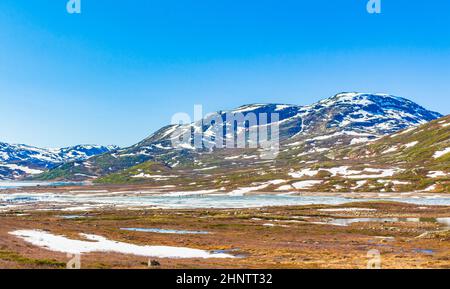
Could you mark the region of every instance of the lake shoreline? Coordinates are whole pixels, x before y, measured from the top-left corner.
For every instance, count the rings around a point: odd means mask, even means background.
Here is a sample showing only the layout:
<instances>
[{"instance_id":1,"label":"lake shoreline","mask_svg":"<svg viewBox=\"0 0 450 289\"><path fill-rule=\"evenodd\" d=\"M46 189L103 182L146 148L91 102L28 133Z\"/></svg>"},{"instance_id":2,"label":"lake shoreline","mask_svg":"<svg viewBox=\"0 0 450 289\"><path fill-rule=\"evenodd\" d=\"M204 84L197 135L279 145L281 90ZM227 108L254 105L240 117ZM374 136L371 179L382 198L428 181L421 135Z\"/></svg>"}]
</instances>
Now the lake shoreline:
<instances>
[{"instance_id":1,"label":"lake shoreline","mask_svg":"<svg viewBox=\"0 0 450 289\"><path fill-rule=\"evenodd\" d=\"M171 210L175 209L228 208L242 209L247 208L260 208L274 206L292 206L320 204L336 205L353 202L402 202L423 205L450 206L450 194L442 194L427 192L361 193L311 192L304 191L288 192L252 192L236 195L231 192L214 190L185 191L170 187L160 187L140 185L131 186L113 185L68 185L64 186L48 186L13 188L0 190L0 212L6 212L11 210L32 211L92 211L118 209L138 210L153 209L164 209Z\"/></svg>"},{"instance_id":2,"label":"lake shoreline","mask_svg":"<svg viewBox=\"0 0 450 289\"><path fill-rule=\"evenodd\" d=\"M158 260L161 269L217 268L365 268L367 263L367 251L378 250L382 257L382 268L450 268L450 235L442 222L447 222L450 215L450 206L422 206L410 204L385 202L357 202L352 204L290 206L243 209L153 209L135 210L105 209L89 212L36 211L0 213L2 223L0 234L0 268L54 268L51 264L46 264L41 260L51 260L60 267L68 260L66 254L32 245L10 233L19 230L37 230L74 240L85 240L79 234L91 234L114 241L139 246L154 245L192 248L210 252L231 254L236 257L232 261L213 258L209 259L149 258ZM94 252L81 255L82 268L146 268L149 260L145 257L111 252ZM333 221L342 219L355 220L343 226ZM206 232L210 234L178 234L185 231ZM123 228L141 228L134 231L120 230Z\"/></svg>"}]
</instances>

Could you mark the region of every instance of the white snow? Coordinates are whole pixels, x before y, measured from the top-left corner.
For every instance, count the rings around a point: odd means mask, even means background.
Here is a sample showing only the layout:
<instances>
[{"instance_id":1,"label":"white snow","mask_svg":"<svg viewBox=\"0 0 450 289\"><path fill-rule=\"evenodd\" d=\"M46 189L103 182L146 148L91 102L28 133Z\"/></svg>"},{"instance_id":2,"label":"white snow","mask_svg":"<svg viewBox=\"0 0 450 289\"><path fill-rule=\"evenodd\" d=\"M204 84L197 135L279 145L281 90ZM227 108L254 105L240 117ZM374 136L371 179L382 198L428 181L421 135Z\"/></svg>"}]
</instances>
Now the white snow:
<instances>
[{"instance_id":1,"label":"white snow","mask_svg":"<svg viewBox=\"0 0 450 289\"><path fill-rule=\"evenodd\" d=\"M269 186L266 184L264 184L259 186L253 187L244 187L236 189L229 193L228 194L228 195L233 196L243 196L247 193L254 191L257 191L265 188Z\"/></svg>"},{"instance_id":2,"label":"white snow","mask_svg":"<svg viewBox=\"0 0 450 289\"><path fill-rule=\"evenodd\" d=\"M165 150L169 150L173 148L171 147L165 147L160 144L156 144L152 146L154 146L154 147Z\"/></svg>"},{"instance_id":3,"label":"white snow","mask_svg":"<svg viewBox=\"0 0 450 289\"><path fill-rule=\"evenodd\" d=\"M415 146L420 142L417 141L413 141L415 142L411 142L405 145L406 148L410 148Z\"/></svg>"},{"instance_id":4,"label":"white snow","mask_svg":"<svg viewBox=\"0 0 450 289\"><path fill-rule=\"evenodd\" d=\"M399 148L396 146L394 146L384 151L383 154L386 154L394 152L398 150Z\"/></svg>"},{"instance_id":5,"label":"white snow","mask_svg":"<svg viewBox=\"0 0 450 289\"><path fill-rule=\"evenodd\" d=\"M12 178L16 178L21 176L24 174L32 175L42 173L44 168L65 162L85 160L99 152L117 149L113 146L101 147L103 146L84 145L55 149L38 148L19 144L10 144L0 143L0 166L13 170ZM18 165L19 160L22 165ZM34 164L40 164L35 166Z\"/></svg>"},{"instance_id":6,"label":"white snow","mask_svg":"<svg viewBox=\"0 0 450 289\"><path fill-rule=\"evenodd\" d=\"M351 189L355 190L358 189L362 187L366 184L367 184L368 181L366 180L360 180L362 181L357 181L356 183L357 185Z\"/></svg>"},{"instance_id":7,"label":"white snow","mask_svg":"<svg viewBox=\"0 0 450 289\"><path fill-rule=\"evenodd\" d=\"M303 144L303 141L299 141L297 142L292 143L286 145L288 146L297 146Z\"/></svg>"},{"instance_id":8,"label":"white snow","mask_svg":"<svg viewBox=\"0 0 450 289\"><path fill-rule=\"evenodd\" d=\"M394 180L391 182L395 185L406 185L411 184L411 183L407 181L402 181Z\"/></svg>"},{"instance_id":9,"label":"white snow","mask_svg":"<svg viewBox=\"0 0 450 289\"><path fill-rule=\"evenodd\" d=\"M178 143L178 148L188 149L191 150L195 150L196 148L190 143L180 143L179 145Z\"/></svg>"},{"instance_id":10,"label":"white snow","mask_svg":"<svg viewBox=\"0 0 450 289\"><path fill-rule=\"evenodd\" d=\"M270 186L271 185L278 185L286 182L286 180L273 180L268 182L260 184L253 184L256 186L250 187L244 187L236 189L226 195L233 196L243 196L247 193L264 189Z\"/></svg>"},{"instance_id":11,"label":"white snow","mask_svg":"<svg viewBox=\"0 0 450 289\"><path fill-rule=\"evenodd\" d=\"M276 189L276 191L288 191L294 188L290 185L283 185Z\"/></svg>"},{"instance_id":12,"label":"white snow","mask_svg":"<svg viewBox=\"0 0 450 289\"><path fill-rule=\"evenodd\" d=\"M246 112L253 111L259 108L264 106L264 104L255 104L251 105L245 106L239 108L236 110L230 111L233 113L241 113Z\"/></svg>"},{"instance_id":13,"label":"white snow","mask_svg":"<svg viewBox=\"0 0 450 289\"><path fill-rule=\"evenodd\" d=\"M69 193L76 193L74 194L84 193L88 194L93 193L107 193L110 191L106 190L77 190L75 191L69 191Z\"/></svg>"},{"instance_id":14,"label":"white snow","mask_svg":"<svg viewBox=\"0 0 450 289\"><path fill-rule=\"evenodd\" d=\"M289 105L276 105L276 107L275 111L281 111L290 107L292 106Z\"/></svg>"},{"instance_id":15,"label":"white snow","mask_svg":"<svg viewBox=\"0 0 450 289\"><path fill-rule=\"evenodd\" d=\"M6 167L12 170L18 170L24 172L28 174L33 174L31 175L38 174L39 174L43 172L42 170L32 169L25 166L21 166L14 164L6 164L0 163L0 167Z\"/></svg>"},{"instance_id":16,"label":"white snow","mask_svg":"<svg viewBox=\"0 0 450 289\"><path fill-rule=\"evenodd\" d=\"M164 135L161 135L160 139L162 139L170 135L177 130L180 126L178 125L174 125L169 127L168 128L163 134Z\"/></svg>"},{"instance_id":17,"label":"white snow","mask_svg":"<svg viewBox=\"0 0 450 289\"><path fill-rule=\"evenodd\" d=\"M424 191L430 192L436 190L436 187L438 187L434 184L430 186L425 189Z\"/></svg>"},{"instance_id":18,"label":"white snow","mask_svg":"<svg viewBox=\"0 0 450 289\"><path fill-rule=\"evenodd\" d=\"M450 147L447 148L441 151L436 151L434 155L432 156L436 159L437 159L449 153L450 153Z\"/></svg>"},{"instance_id":19,"label":"white snow","mask_svg":"<svg viewBox=\"0 0 450 289\"><path fill-rule=\"evenodd\" d=\"M379 178L392 177L393 175L402 170L396 169L381 169L365 168L364 171L367 172L372 173L376 173L374 174L355 175L347 176L347 178L352 179L362 179Z\"/></svg>"},{"instance_id":20,"label":"white snow","mask_svg":"<svg viewBox=\"0 0 450 289\"><path fill-rule=\"evenodd\" d=\"M291 172L287 174L293 178L301 178L305 176L307 176L312 177L317 175L319 171L317 170L313 170L309 168L296 172Z\"/></svg>"},{"instance_id":21,"label":"white snow","mask_svg":"<svg viewBox=\"0 0 450 289\"><path fill-rule=\"evenodd\" d=\"M416 127L413 127L409 128L399 133L392 135L391 138L395 138L394 137L408 133L416 129Z\"/></svg>"},{"instance_id":22,"label":"white snow","mask_svg":"<svg viewBox=\"0 0 450 289\"><path fill-rule=\"evenodd\" d=\"M39 247L52 251L65 253L78 254L97 252L109 252L149 257L170 258L234 258L232 255L221 253L216 254L203 250L182 247L160 246L143 246L121 242L111 241L101 236L89 234L79 234L88 241L70 239L64 236L58 235L36 230L19 230L8 233Z\"/></svg>"},{"instance_id":23,"label":"white snow","mask_svg":"<svg viewBox=\"0 0 450 289\"><path fill-rule=\"evenodd\" d=\"M226 157L223 159L227 160L231 160L238 159L242 156L238 155L236 156Z\"/></svg>"},{"instance_id":24,"label":"white snow","mask_svg":"<svg viewBox=\"0 0 450 289\"><path fill-rule=\"evenodd\" d=\"M287 174L293 178L301 178L307 176L311 177L315 176L321 171L326 171L332 174L333 177L336 177L338 175L347 176L351 175L360 174L361 172L362 171L350 170L348 166L340 166L342 167L337 167L324 169L322 168L315 170L313 170L309 168L301 170L297 172L291 172Z\"/></svg>"},{"instance_id":25,"label":"white snow","mask_svg":"<svg viewBox=\"0 0 450 289\"><path fill-rule=\"evenodd\" d=\"M162 194L158 196L167 197L174 197L189 196L200 195L204 195L214 193L218 191L215 189L211 189L213 190L206 190L194 191L176 192L171 192L166 194Z\"/></svg>"},{"instance_id":26,"label":"white snow","mask_svg":"<svg viewBox=\"0 0 450 289\"><path fill-rule=\"evenodd\" d=\"M211 167L207 167L199 169L194 169L194 171L203 171L212 170L218 168L217 166L213 166Z\"/></svg>"},{"instance_id":27,"label":"white snow","mask_svg":"<svg viewBox=\"0 0 450 289\"><path fill-rule=\"evenodd\" d=\"M269 183L273 185L277 185L282 184L287 182L286 180L279 179L275 180L269 181Z\"/></svg>"},{"instance_id":28,"label":"white snow","mask_svg":"<svg viewBox=\"0 0 450 289\"><path fill-rule=\"evenodd\" d=\"M347 166L343 166L339 167L336 167L327 169L325 170L331 173L333 177L336 177L338 175L346 176L351 175L358 174L361 172L359 171L353 170L349 170L349 167Z\"/></svg>"},{"instance_id":29,"label":"white snow","mask_svg":"<svg viewBox=\"0 0 450 289\"><path fill-rule=\"evenodd\" d=\"M446 177L448 174L442 171L430 171L427 176L427 177L431 178Z\"/></svg>"},{"instance_id":30,"label":"white snow","mask_svg":"<svg viewBox=\"0 0 450 289\"><path fill-rule=\"evenodd\" d=\"M367 139L367 141L370 140L366 137L373 136L372 134L355 132L354 131L344 130L346 131L336 132L335 133L328 135L324 135L315 137L310 139L306 139L305 141L308 142L321 141L326 140L337 137L345 135L346 136L355 136L361 138ZM295 143L293 144L291 144L291 146L295 145ZM299 141L297 144L301 144Z\"/></svg>"},{"instance_id":31,"label":"white snow","mask_svg":"<svg viewBox=\"0 0 450 289\"><path fill-rule=\"evenodd\" d=\"M145 178L162 179L166 179L164 180L171 178L175 178L178 176L174 175L153 175L142 173L132 176L132 178Z\"/></svg>"},{"instance_id":32,"label":"white snow","mask_svg":"<svg viewBox=\"0 0 450 289\"><path fill-rule=\"evenodd\" d=\"M376 209L364 208L330 208L328 209L320 209L317 211L324 212L361 212L367 211L369 212L373 211L377 211Z\"/></svg>"},{"instance_id":33,"label":"white snow","mask_svg":"<svg viewBox=\"0 0 450 289\"><path fill-rule=\"evenodd\" d=\"M319 180L308 180L306 181L302 181L293 183L292 186L297 189L307 189L319 184L323 183L323 181Z\"/></svg>"},{"instance_id":34,"label":"white snow","mask_svg":"<svg viewBox=\"0 0 450 289\"><path fill-rule=\"evenodd\" d=\"M364 138L356 138L352 139L350 144L352 145L356 144L365 143L370 141L370 139L366 137L362 137Z\"/></svg>"},{"instance_id":35,"label":"white snow","mask_svg":"<svg viewBox=\"0 0 450 289\"><path fill-rule=\"evenodd\" d=\"M4 152L0 152L0 160L7 160L11 157L7 154L9 153Z\"/></svg>"}]
</instances>

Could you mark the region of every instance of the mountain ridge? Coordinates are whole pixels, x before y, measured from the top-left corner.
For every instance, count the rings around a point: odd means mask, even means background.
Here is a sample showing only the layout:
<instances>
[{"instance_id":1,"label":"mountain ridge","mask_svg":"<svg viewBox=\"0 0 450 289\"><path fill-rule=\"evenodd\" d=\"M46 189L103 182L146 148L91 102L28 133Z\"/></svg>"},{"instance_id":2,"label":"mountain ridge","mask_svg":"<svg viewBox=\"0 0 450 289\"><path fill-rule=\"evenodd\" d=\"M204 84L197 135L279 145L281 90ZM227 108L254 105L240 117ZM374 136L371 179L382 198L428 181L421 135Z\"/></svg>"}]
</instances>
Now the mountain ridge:
<instances>
[{"instance_id":1,"label":"mountain ridge","mask_svg":"<svg viewBox=\"0 0 450 289\"><path fill-rule=\"evenodd\" d=\"M78 160L84 160L96 155L116 150L119 147L111 145L107 146L93 145L77 145L69 147L59 148L40 148L23 144L12 144L0 142L0 179L17 179L41 173L46 170L51 169L63 163Z\"/></svg>"},{"instance_id":2,"label":"mountain ridge","mask_svg":"<svg viewBox=\"0 0 450 289\"><path fill-rule=\"evenodd\" d=\"M282 147L281 155L287 151L294 153L296 158L306 157L311 154L323 153L335 147L344 147L360 143L365 143L408 128L421 125L442 116L436 112L430 111L407 99L386 94L371 94L351 92L338 94L334 96L306 106L279 104L256 104L244 105L232 110L216 112L224 119L227 113L241 113L245 116L249 113L279 113L280 139ZM100 177L106 180L105 176L120 172L148 162L153 163L159 163L173 169L199 170L208 169L201 160L205 157L234 159L227 168L232 169L231 163L237 167L250 165L259 149L229 149L224 151L219 149L208 150L204 148L195 148L192 143L180 148L172 148L171 136L197 129L202 132L203 137L212 135L210 121L207 116L200 122L182 125L169 125L162 128L140 142L132 146L91 158L86 161L78 161L63 164L37 177L42 180L94 180ZM137 177L127 181L139 181ZM294 165L286 161L286 166ZM142 177L141 181L149 181Z\"/></svg>"},{"instance_id":3,"label":"mountain ridge","mask_svg":"<svg viewBox=\"0 0 450 289\"><path fill-rule=\"evenodd\" d=\"M297 151L285 146L277 160L266 162L260 160L248 150L242 150L231 156L225 149L214 154L202 154L191 167L173 168L169 171L154 167L155 163L147 162L116 173L99 178L95 182L101 184L138 184L143 183L157 187L170 187L179 191L209 191L214 193L234 195L252 192L275 192L288 194L306 192L410 192L421 191L441 193L450 193L450 115L439 119L364 143L336 147L323 151L317 151L299 155Z\"/></svg>"}]
</instances>

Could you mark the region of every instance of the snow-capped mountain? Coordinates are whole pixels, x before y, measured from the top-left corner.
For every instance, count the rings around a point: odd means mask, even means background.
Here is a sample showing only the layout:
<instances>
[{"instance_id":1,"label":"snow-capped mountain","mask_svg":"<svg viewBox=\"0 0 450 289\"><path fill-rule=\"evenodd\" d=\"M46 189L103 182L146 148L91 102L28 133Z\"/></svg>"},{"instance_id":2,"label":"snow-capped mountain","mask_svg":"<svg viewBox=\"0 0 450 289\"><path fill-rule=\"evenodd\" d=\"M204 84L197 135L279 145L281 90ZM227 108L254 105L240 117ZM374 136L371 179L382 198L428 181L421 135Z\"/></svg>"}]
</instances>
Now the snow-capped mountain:
<instances>
[{"instance_id":1,"label":"snow-capped mountain","mask_svg":"<svg viewBox=\"0 0 450 289\"><path fill-rule=\"evenodd\" d=\"M409 127L412 125L417 126L443 116L441 114L427 110L415 103L405 98L383 94L349 93L342 93L307 107L308 113L304 115L305 123L312 122L317 115L326 117L325 123L328 128L338 127L353 131L359 131L376 135L383 135L392 133Z\"/></svg>"},{"instance_id":2,"label":"snow-capped mountain","mask_svg":"<svg viewBox=\"0 0 450 289\"><path fill-rule=\"evenodd\" d=\"M54 150L54 151L62 160L62 162L75 161L84 160L96 155L99 155L108 152L114 151L118 149L118 147L113 145L106 146L94 145L79 145L75 146L62 148Z\"/></svg>"},{"instance_id":3,"label":"snow-capped mountain","mask_svg":"<svg viewBox=\"0 0 450 289\"><path fill-rule=\"evenodd\" d=\"M260 126L260 117L274 113L278 114L281 148L281 153L289 152L289 158L297 157L355 144L371 141L404 129L420 125L441 117L439 113L430 111L404 98L383 94L351 93L341 93L332 97L307 106L280 104L256 104L246 105L230 111L220 111L216 114L222 118L224 128L231 123L226 119L226 115L240 113L245 117L251 113L256 115ZM117 172L140 164L148 161L161 163L171 168L202 169L212 167L207 163L222 162L230 161L225 167L244 167L253 162L259 153L255 150L215 150L199 149L193 146L193 142L177 148L172 147L171 137L194 131L202 131L205 143L222 130L213 130L211 115L201 121L186 125L172 125L164 127L134 146L98 156L83 162L70 163L52 170L49 174L44 174L43 178L76 179L94 178ZM245 133L245 130L234 130L234 134ZM203 159L208 158L208 162Z\"/></svg>"},{"instance_id":4,"label":"snow-capped mountain","mask_svg":"<svg viewBox=\"0 0 450 289\"><path fill-rule=\"evenodd\" d=\"M85 160L93 156L116 150L116 146L81 145L70 147L54 149L49 149L39 148L21 144L14 144L0 143L0 179L15 179L30 175L38 174L66 162Z\"/></svg>"},{"instance_id":5,"label":"snow-capped mountain","mask_svg":"<svg viewBox=\"0 0 450 289\"><path fill-rule=\"evenodd\" d=\"M217 112L222 117L224 130L226 125L231 125L226 120L226 115L241 113L246 116L250 113L255 114L260 122L259 116L266 114L270 117L273 112L279 115L280 141L292 140L303 135L320 135L322 138L341 135L360 136L359 141L368 140L408 128L408 127L421 125L442 116L441 114L427 110L411 101L404 98L383 94L347 93L342 93L308 106L303 106L280 104L255 104L242 106L234 110ZM214 133L211 123L212 118L207 116L203 120L190 125L184 125L170 126L162 129L145 141L153 146L168 149L169 137L174 134L182 134L190 130L203 130L204 137L210 138Z\"/></svg>"},{"instance_id":6,"label":"snow-capped mountain","mask_svg":"<svg viewBox=\"0 0 450 289\"><path fill-rule=\"evenodd\" d=\"M289 147L301 149L303 154L329 149L335 147L368 142L399 131L424 124L432 120L442 117L440 113L430 111L407 99L385 94L351 93L339 93L333 97L320 101L312 105L303 107L300 112L303 126L300 133L291 138L286 142Z\"/></svg>"}]
</instances>

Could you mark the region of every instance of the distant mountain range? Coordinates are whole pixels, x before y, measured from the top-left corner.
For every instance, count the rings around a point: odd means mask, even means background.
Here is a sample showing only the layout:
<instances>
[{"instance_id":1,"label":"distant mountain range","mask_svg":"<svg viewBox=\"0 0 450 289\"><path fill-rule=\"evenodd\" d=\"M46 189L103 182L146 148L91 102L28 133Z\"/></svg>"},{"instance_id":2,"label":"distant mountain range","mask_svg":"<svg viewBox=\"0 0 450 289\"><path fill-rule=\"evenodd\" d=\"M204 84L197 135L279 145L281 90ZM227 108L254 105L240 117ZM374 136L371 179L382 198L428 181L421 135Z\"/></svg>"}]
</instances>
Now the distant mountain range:
<instances>
[{"instance_id":1,"label":"distant mountain range","mask_svg":"<svg viewBox=\"0 0 450 289\"><path fill-rule=\"evenodd\" d=\"M81 145L79 145L65 148L49 149L38 148L21 144L9 144L0 142L0 179L16 179L28 176L42 173L57 166L68 162L85 160L93 156L113 151L119 148L115 146Z\"/></svg>"},{"instance_id":2,"label":"distant mountain range","mask_svg":"<svg viewBox=\"0 0 450 289\"><path fill-rule=\"evenodd\" d=\"M443 126L434 121L443 115L430 111L404 98L383 94L352 93L342 93L308 106L277 104L255 104L243 106L231 111L217 112L226 124L226 114L233 113L279 114L280 139L281 143L280 153L275 160L261 160L259 149L199 149L190 144L177 148L172 147L171 135L198 130L210 139L214 134L208 118L190 125L173 125L165 127L133 146L101 154L85 160L77 160L60 165L38 176L39 180L89 180L99 183L143 183L159 186L175 187L179 190L212 190L237 194L247 191L267 190L284 192L309 190L320 191L394 191L417 190L448 191L449 166L446 151L449 140L447 118L441 119ZM433 154L439 154L439 150L443 151L443 156L434 159Z\"/></svg>"}]
</instances>

